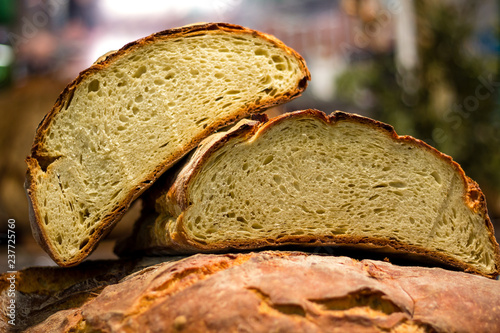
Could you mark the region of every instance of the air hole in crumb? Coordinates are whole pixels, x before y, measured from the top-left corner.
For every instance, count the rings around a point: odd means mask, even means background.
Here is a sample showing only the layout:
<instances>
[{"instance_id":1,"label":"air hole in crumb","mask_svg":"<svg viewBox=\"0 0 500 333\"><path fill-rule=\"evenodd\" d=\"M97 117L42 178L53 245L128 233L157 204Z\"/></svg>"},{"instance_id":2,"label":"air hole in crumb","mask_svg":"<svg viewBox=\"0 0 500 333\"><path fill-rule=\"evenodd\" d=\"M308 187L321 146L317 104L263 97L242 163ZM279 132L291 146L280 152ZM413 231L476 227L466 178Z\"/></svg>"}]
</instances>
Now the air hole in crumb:
<instances>
[{"instance_id":1,"label":"air hole in crumb","mask_svg":"<svg viewBox=\"0 0 500 333\"><path fill-rule=\"evenodd\" d=\"M111 198L111 199L115 199L119 194L121 191L122 190L117 190L119 191L115 192Z\"/></svg>"},{"instance_id":2,"label":"air hole in crumb","mask_svg":"<svg viewBox=\"0 0 500 333\"><path fill-rule=\"evenodd\" d=\"M198 75L199 74L199 70L195 69L191 69L190 72L192 75Z\"/></svg>"},{"instance_id":3,"label":"air hole in crumb","mask_svg":"<svg viewBox=\"0 0 500 333\"><path fill-rule=\"evenodd\" d=\"M139 95L135 98L135 102L139 103L143 101L144 100L143 95Z\"/></svg>"},{"instance_id":4,"label":"air hole in crumb","mask_svg":"<svg viewBox=\"0 0 500 333\"><path fill-rule=\"evenodd\" d=\"M215 77L220 79L221 78L225 77L224 76L224 74L219 72L218 72L214 74Z\"/></svg>"},{"instance_id":5,"label":"air hole in crumb","mask_svg":"<svg viewBox=\"0 0 500 333\"><path fill-rule=\"evenodd\" d=\"M471 232L469 235L467 242L467 247L471 246L473 243L475 238L474 233Z\"/></svg>"},{"instance_id":6,"label":"air hole in crumb","mask_svg":"<svg viewBox=\"0 0 500 333\"><path fill-rule=\"evenodd\" d=\"M431 173L431 175L435 180L438 184L441 184L441 178L439 174L437 174L439 173L435 171Z\"/></svg>"},{"instance_id":7,"label":"air hole in crumb","mask_svg":"<svg viewBox=\"0 0 500 333\"><path fill-rule=\"evenodd\" d=\"M165 81L161 79L155 79L154 82L154 84L158 85L162 85L165 84Z\"/></svg>"},{"instance_id":8,"label":"air hole in crumb","mask_svg":"<svg viewBox=\"0 0 500 333\"><path fill-rule=\"evenodd\" d=\"M278 64L277 63L276 68L278 71L282 71L286 69L286 65L284 64Z\"/></svg>"},{"instance_id":9,"label":"air hole in crumb","mask_svg":"<svg viewBox=\"0 0 500 333\"><path fill-rule=\"evenodd\" d=\"M131 76L134 78L140 78L147 70L146 66L142 65L144 66L139 67L137 71Z\"/></svg>"},{"instance_id":10,"label":"air hole in crumb","mask_svg":"<svg viewBox=\"0 0 500 333\"><path fill-rule=\"evenodd\" d=\"M256 229L262 229L263 227L262 225L258 223L255 223L251 225L251 228Z\"/></svg>"},{"instance_id":11,"label":"air hole in crumb","mask_svg":"<svg viewBox=\"0 0 500 333\"><path fill-rule=\"evenodd\" d=\"M272 81L272 79L270 75L267 75L265 76L260 80L263 85L267 85L271 83Z\"/></svg>"},{"instance_id":12,"label":"air hole in crumb","mask_svg":"<svg viewBox=\"0 0 500 333\"><path fill-rule=\"evenodd\" d=\"M396 182L391 182L388 184L392 187L399 188L405 188L406 186L407 185L403 182L399 181L394 181Z\"/></svg>"},{"instance_id":13,"label":"air hole in crumb","mask_svg":"<svg viewBox=\"0 0 500 333\"><path fill-rule=\"evenodd\" d=\"M57 243L61 245L62 243L62 236L60 235L58 235L56 239Z\"/></svg>"},{"instance_id":14,"label":"air hole in crumb","mask_svg":"<svg viewBox=\"0 0 500 333\"><path fill-rule=\"evenodd\" d=\"M200 119L195 122L197 124L195 125L199 125L201 124L209 119L208 117L204 117Z\"/></svg>"},{"instance_id":15,"label":"air hole in crumb","mask_svg":"<svg viewBox=\"0 0 500 333\"><path fill-rule=\"evenodd\" d=\"M266 50L262 49L258 48L260 49L255 50L254 54L258 56L269 56L269 52Z\"/></svg>"},{"instance_id":16,"label":"air hole in crumb","mask_svg":"<svg viewBox=\"0 0 500 333\"><path fill-rule=\"evenodd\" d=\"M337 229L331 230L331 233L335 235L338 234L345 234L347 230L347 228L339 226L339 227L335 228Z\"/></svg>"},{"instance_id":17,"label":"air hole in crumb","mask_svg":"<svg viewBox=\"0 0 500 333\"><path fill-rule=\"evenodd\" d=\"M168 73L165 77L166 80L172 80L170 79L174 78L174 73Z\"/></svg>"},{"instance_id":18,"label":"air hole in crumb","mask_svg":"<svg viewBox=\"0 0 500 333\"><path fill-rule=\"evenodd\" d=\"M119 117L120 121L124 122L128 122L129 120L129 118L124 115L120 115Z\"/></svg>"},{"instance_id":19,"label":"air hole in crumb","mask_svg":"<svg viewBox=\"0 0 500 333\"><path fill-rule=\"evenodd\" d=\"M274 158L274 156L272 155L270 155L266 157L263 162L263 165L266 165L272 162Z\"/></svg>"},{"instance_id":20,"label":"air hole in crumb","mask_svg":"<svg viewBox=\"0 0 500 333\"><path fill-rule=\"evenodd\" d=\"M280 56L274 55L276 56L272 56L272 58L273 62L278 63L284 62L284 59Z\"/></svg>"},{"instance_id":21,"label":"air hole in crumb","mask_svg":"<svg viewBox=\"0 0 500 333\"><path fill-rule=\"evenodd\" d=\"M91 81L88 86L88 92L95 92L99 90L99 84L100 84L99 80L95 79L96 80Z\"/></svg>"},{"instance_id":22,"label":"air hole in crumb","mask_svg":"<svg viewBox=\"0 0 500 333\"><path fill-rule=\"evenodd\" d=\"M80 243L79 248L81 250L88 244L89 240L90 239L86 238Z\"/></svg>"}]
</instances>

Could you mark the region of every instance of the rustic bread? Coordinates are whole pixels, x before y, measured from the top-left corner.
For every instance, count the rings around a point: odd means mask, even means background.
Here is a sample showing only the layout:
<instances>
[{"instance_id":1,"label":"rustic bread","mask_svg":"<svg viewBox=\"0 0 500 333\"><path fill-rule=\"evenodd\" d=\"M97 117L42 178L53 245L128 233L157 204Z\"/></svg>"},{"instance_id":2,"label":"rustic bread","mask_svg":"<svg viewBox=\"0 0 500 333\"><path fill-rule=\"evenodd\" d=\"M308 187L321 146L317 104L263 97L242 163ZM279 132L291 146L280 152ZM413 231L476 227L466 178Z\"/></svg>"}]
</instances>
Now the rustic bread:
<instances>
[{"instance_id":1,"label":"rustic bread","mask_svg":"<svg viewBox=\"0 0 500 333\"><path fill-rule=\"evenodd\" d=\"M339 112L328 116L317 110L306 110L284 115L263 123L257 121L241 123L226 134L220 133L207 139L172 180L168 192L160 195L156 204L159 215L149 214L139 221L133 236L117 247L123 253L139 250L156 253L184 253L226 251L233 249L253 249L268 246L289 244L314 246L323 245L354 245L385 250L418 254L472 272L493 277L499 274L499 250L487 212L484 196L475 182L466 177L459 165L422 141L406 136L401 137L388 125L360 116Z\"/></svg>"},{"instance_id":2,"label":"rustic bread","mask_svg":"<svg viewBox=\"0 0 500 333\"><path fill-rule=\"evenodd\" d=\"M61 268L34 268L17 273L18 288L16 328L28 332L457 332L500 332L500 283L483 277L436 268L414 267L402 267L375 260L358 261L345 257L312 255L296 252L270 252L218 255L199 254L179 261L172 258L158 258L157 264L146 266L143 260L121 270L123 262L105 262L98 264L103 268L81 277L82 271L93 266L84 264L68 271ZM9 300L6 294L6 274L0 276L0 303L5 304ZM4 312L0 325L8 328ZM123 278L123 271L130 275Z\"/></svg>"},{"instance_id":3,"label":"rustic bread","mask_svg":"<svg viewBox=\"0 0 500 333\"><path fill-rule=\"evenodd\" d=\"M50 113L44 118L37 131L31 155L27 160L28 168L26 185L31 207L31 219L33 232L38 241L60 266L77 265L94 249L97 243L121 217L134 199L162 173L215 129L235 120L298 96L305 88L310 77L304 61L297 53L272 36L234 25L218 23L197 25L160 32L127 45L118 51L104 57L91 67L83 72L64 90Z\"/></svg>"}]
</instances>

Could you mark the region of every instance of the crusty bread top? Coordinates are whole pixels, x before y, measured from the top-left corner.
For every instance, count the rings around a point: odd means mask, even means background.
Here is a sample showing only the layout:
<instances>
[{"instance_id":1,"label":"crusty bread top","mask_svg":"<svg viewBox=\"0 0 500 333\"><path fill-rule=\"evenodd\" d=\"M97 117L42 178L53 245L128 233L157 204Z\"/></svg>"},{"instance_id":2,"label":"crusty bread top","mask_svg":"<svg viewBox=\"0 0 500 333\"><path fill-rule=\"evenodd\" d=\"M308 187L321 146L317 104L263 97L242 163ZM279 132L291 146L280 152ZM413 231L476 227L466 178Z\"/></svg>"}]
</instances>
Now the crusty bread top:
<instances>
[{"instance_id":1,"label":"crusty bread top","mask_svg":"<svg viewBox=\"0 0 500 333\"><path fill-rule=\"evenodd\" d=\"M71 283L67 283L66 270L59 268L38 268L17 272L18 289L25 291L17 295L16 304L19 311L16 318L17 328L32 332L270 332L479 332L498 332L500 328L500 283L478 276L435 268L400 266L376 260L356 260L346 257L325 256L283 251L266 251L255 253L219 255L195 255L182 260L162 257L144 268L144 262L135 262L123 268L123 262L100 262L95 265L103 268L84 275L77 272L92 266L85 264L67 272ZM9 284L5 273L0 278L0 305L8 301L7 291ZM5 314L1 314L0 329L7 326Z\"/></svg>"},{"instance_id":2,"label":"crusty bread top","mask_svg":"<svg viewBox=\"0 0 500 333\"><path fill-rule=\"evenodd\" d=\"M282 115L263 123L252 121L241 123L228 132L218 134L205 140L173 179L173 183L165 187L169 189L167 195L161 195L157 202L157 211L164 215L146 235L146 242L138 247L149 248L157 247L161 252L161 247L171 247L175 250L188 252L197 251L219 251L237 247L241 249L283 244L309 244L313 245L336 244L371 244L377 247L387 247L416 254L420 254L465 270L490 277L498 275L500 267L499 247L494 236L493 227L488 216L485 197L476 183L465 175L461 167L450 157L441 153L424 142L409 136L398 136L391 126L368 118L342 112L336 112L328 116L318 110L305 110ZM477 263L469 264L447 255L445 249L428 249L419 244L407 244L391 237L387 239L362 235L340 233L323 237L316 235L301 234L297 236L286 235L275 239L269 235L258 239L236 239L232 241L210 241L211 237L206 239L199 239L193 236L193 231L185 225L189 222L193 226L197 223L188 219L187 212L194 207L206 204L215 205L214 200L200 202L199 195L193 196L194 187L201 186L197 178L203 169L210 170L211 162L225 160L221 157L226 151L234 153L226 156L240 156L231 147L240 146L242 151L270 131L286 121L306 118L319 120L332 126L344 122L366 125L387 136L395 143L401 143L407 145L409 149L417 148L435 156L440 163L453 170L452 174L462 194L464 208L474 219L474 223L468 220L461 222L464 226L471 222L473 230L479 230L482 238L478 240L485 249L477 259ZM228 188L221 170L217 178L222 187ZM216 221L224 231L228 230L221 220ZM213 192L215 198L219 193L215 186ZM262 176L253 175L252 179L263 179ZM135 236L145 236L136 231ZM216 185L206 184L208 189ZM412 228L411 224L407 224L407 228ZM487 262L481 263L485 257ZM228 195L225 191L221 196ZM402 220L397 223L405 224ZM253 187L258 194L257 188Z\"/></svg>"},{"instance_id":3,"label":"crusty bread top","mask_svg":"<svg viewBox=\"0 0 500 333\"><path fill-rule=\"evenodd\" d=\"M121 49L106 56L84 71L61 93L53 108L45 117L37 129L31 155L27 159L28 169L26 187L30 204L30 218L35 238L59 265L70 266L78 264L89 254L127 210L130 204L166 170L207 136L218 128L255 112L261 112L271 106L285 102L300 95L307 85L310 75L302 57L272 36L235 25L223 23L210 23L163 31L126 45ZM257 68L250 68L248 64L241 64L242 73L257 72L255 76L240 75L239 67L235 65L230 68L222 63L206 65L219 68L210 78L214 83L203 85L208 103L193 92L189 95L169 96L169 100L157 97L175 90L161 87L167 83L175 88L183 85L169 74L171 64L158 62L148 54L135 59L138 52L150 51L153 46L160 45L173 52L177 41L185 41L186 49L195 38L215 37L232 36L237 50L237 43L255 42L281 54L276 56L256 46L251 58L269 67L269 73L261 75ZM78 112L86 117L112 116L114 123L82 124L58 120L75 109L75 104L79 105ZM198 112L199 107L174 113L187 97L205 105L219 104L217 117L204 117L204 110ZM148 127L155 133L136 133L130 123L138 119L164 119L165 125ZM132 64L145 61L164 75L149 86L136 84L149 75L146 67ZM228 74L238 77L239 81L247 80L240 99L237 90L224 86L224 92L217 91L228 79ZM111 75L117 83L123 75L130 86L105 86ZM180 55L184 68L196 61L188 51ZM106 99L107 93L118 101L110 107L94 107ZM188 68L183 72L177 73L181 81L184 74L195 76L200 73L194 68ZM225 61L230 61L229 50L221 46L218 50ZM139 88L156 98L155 103L144 98ZM176 140L158 139L163 133L172 133ZM115 71L117 64L127 64L126 73ZM187 135L176 132L182 126L192 128ZM249 94L246 87L256 90L262 84L270 87ZM68 186L81 187L76 193L66 194ZM189 122L183 123L171 114L189 117ZM99 189L90 194L87 187L89 182ZM128 140L110 140L117 133ZM52 217L47 217L45 206L51 206ZM99 184L109 182L105 194ZM75 201L74 196L93 196ZM98 173L81 176L91 169ZM143 140L154 147L140 146ZM88 94L88 100L82 101L81 94ZM84 170L82 163L94 163ZM58 195L46 195L51 191L57 191ZM111 171L100 174L108 166ZM131 148L135 154L126 154ZM194 87L190 84L183 92ZM79 149L84 149L85 154L80 154ZM107 70L109 75L101 77ZM75 182L77 177L83 184ZM284 71L292 74L283 76Z\"/></svg>"}]
</instances>

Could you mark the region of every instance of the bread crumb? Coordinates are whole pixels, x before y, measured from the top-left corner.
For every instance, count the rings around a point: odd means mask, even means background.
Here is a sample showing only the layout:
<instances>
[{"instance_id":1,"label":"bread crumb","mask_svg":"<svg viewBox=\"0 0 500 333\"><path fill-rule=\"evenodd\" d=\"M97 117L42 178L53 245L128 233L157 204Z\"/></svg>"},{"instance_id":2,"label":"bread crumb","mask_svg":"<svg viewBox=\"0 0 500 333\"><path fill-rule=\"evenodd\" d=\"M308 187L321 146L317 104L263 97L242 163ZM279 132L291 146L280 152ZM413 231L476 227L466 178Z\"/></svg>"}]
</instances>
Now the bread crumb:
<instances>
[{"instance_id":1,"label":"bread crumb","mask_svg":"<svg viewBox=\"0 0 500 333\"><path fill-rule=\"evenodd\" d=\"M178 316L174 319L174 323L173 324L175 329L178 330L182 330L185 326L187 322L187 318L183 315L179 316Z\"/></svg>"}]
</instances>

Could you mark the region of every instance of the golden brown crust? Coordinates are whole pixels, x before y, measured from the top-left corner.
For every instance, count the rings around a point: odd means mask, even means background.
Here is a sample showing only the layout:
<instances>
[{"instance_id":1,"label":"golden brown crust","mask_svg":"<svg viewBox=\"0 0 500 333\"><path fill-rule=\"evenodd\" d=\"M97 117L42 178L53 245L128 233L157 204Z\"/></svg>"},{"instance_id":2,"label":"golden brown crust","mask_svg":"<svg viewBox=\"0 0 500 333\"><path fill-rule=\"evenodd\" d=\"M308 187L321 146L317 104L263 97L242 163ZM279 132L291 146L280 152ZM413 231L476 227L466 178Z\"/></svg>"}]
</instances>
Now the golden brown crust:
<instances>
[{"instance_id":1,"label":"golden brown crust","mask_svg":"<svg viewBox=\"0 0 500 333\"><path fill-rule=\"evenodd\" d=\"M82 73L65 88L56 101L52 109L44 118L37 128L30 156L26 161L28 168L25 187L28 193L30 205L30 218L35 237L39 243L49 254L58 265L67 267L77 265L93 251L98 243L114 226L128 209L133 201L156 181L158 177L196 146L199 142L217 129L254 113L262 112L270 107L284 103L301 95L307 86L310 76L305 61L299 54L276 38L270 35L236 25L225 23L207 23L162 31L149 36L127 44L119 50L102 57ZM296 89L276 98L269 97L260 101L259 105L247 105L246 109L235 111L232 116L208 127L181 150L177 152L168 160L161 163L134 188L121 203L116 206L113 211L105 216L95 231L93 236L77 255L67 261L59 257L50 244L44 230L43 223L36 201L36 194L34 187L33 176L36 170L45 170L50 163L60 156L52 156L45 151L43 145L44 139L56 114L71 101L75 90L82 81L97 72L107 67L116 60L126 56L138 48L162 40L180 38L200 34L215 33L219 31L241 34L250 34L265 39L298 59L302 77L297 84Z\"/></svg>"},{"instance_id":2,"label":"golden brown crust","mask_svg":"<svg viewBox=\"0 0 500 333\"><path fill-rule=\"evenodd\" d=\"M89 262L73 269L53 268L36 268L18 272L17 288L20 292L16 300L19 307L17 329L29 332L136 332L140 331L157 332L436 332L496 332L500 330L500 283L478 276L440 269L407 266L403 267L376 260L354 260L350 258L281 251L265 251L255 253L216 255L196 255L186 258L158 258L152 262L137 261L123 266L126 262ZM5 304L8 282L3 274L0 278L0 303Z\"/></svg>"},{"instance_id":3,"label":"golden brown crust","mask_svg":"<svg viewBox=\"0 0 500 333\"><path fill-rule=\"evenodd\" d=\"M398 251L418 255L423 255L437 261L474 273L490 277L495 277L499 275L500 265L500 250L494 235L493 226L488 216L485 197L476 183L466 176L462 168L451 157L440 152L422 141L409 136L398 136L392 126L358 115L337 111L328 116L321 111L310 109L285 114L271 119L264 123L256 123L246 126L242 126L221 137L211 141L209 145L201 149L180 172L167 195L167 201L174 205L178 211L171 211L170 215L177 216L176 229L170 236L177 249L186 253L201 252L225 252L234 249L252 249L279 245L302 244L309 246L331 246L344 245L371 244L375 247L386 247ZM349 121L366 124L384 133L397 141L403 142L428 151L444 160L456 170L463 182L466 189L466 195L464 199L468 206L483 217L489 234L489 239L495 250L496 271L491 274L486 274L471 266L449 256L417 246L406 245L393 240L341 235L333 235L322 237L294 236L287 236L277 239L250 240L232 241L205 244L191 239L184 228L184 220L182 212L186 210L190 204L189 193L189 186L192 179L196 176L203 165L213 153L222 147L230 140L238 140L245 141L251 136L253 140L264 132L290 118L310 118L319 119L328 124L332 125L340 121Z\"/></svg>"}]
</instances>

